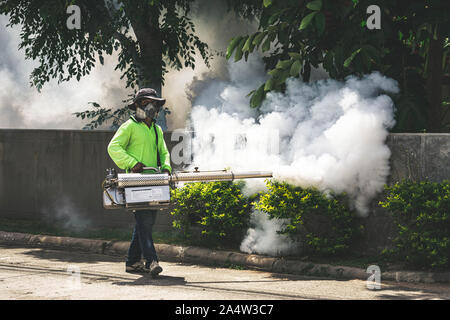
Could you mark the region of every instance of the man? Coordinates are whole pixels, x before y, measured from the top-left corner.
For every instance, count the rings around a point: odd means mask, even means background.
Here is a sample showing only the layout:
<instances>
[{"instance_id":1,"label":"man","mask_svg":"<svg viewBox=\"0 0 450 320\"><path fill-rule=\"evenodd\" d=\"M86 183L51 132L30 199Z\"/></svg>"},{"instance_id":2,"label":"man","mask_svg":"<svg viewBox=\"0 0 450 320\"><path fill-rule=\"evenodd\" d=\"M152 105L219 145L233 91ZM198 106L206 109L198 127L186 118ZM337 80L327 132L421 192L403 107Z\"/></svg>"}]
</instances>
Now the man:
<instances>
[{"instance_id":1,"label":"man","mask_svg":"<svg viewBox=\"0 0 450 320\"><path fill-rule=\"evenodd\" d=\"M158 113L166 100L158 97L156 91L150 88L142 88L136 95L132 102L128 107L135 111L135 117L131 116L130 119L121 125L108 145L108 152L110 156L119 168L124 169L128 172L139 173L152 173L144 171L143 167L160 167L161 171L171 174L170 156L163 137L163 130L155 123ZM126 272L149 272L154 276L162 272L162 268L158 263L158 259L152 237L152 228L155 222L157 210L133 210L136 223L134 229L130 246L128 252L126 263ZM146 260L145 265L141 261L141 255Z\"/></svg>"}]
</instances>

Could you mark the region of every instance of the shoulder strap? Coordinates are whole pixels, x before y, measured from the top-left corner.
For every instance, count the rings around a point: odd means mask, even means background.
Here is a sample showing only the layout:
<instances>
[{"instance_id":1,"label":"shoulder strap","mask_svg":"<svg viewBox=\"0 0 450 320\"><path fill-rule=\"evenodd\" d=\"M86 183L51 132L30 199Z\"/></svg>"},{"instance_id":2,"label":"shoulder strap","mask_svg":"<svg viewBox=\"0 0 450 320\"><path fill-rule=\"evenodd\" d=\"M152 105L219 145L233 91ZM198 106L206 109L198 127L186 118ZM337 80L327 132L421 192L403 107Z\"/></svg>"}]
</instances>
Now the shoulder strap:
<instances>
[{"instance_id":1,"label":"shoulder strap","mask_svg":"<svg viewBox=\"0 0 450 320\"><path fill-rule=\"evenodd\" d=\"M153 125L156 139L156 145L157 161L157 166L160 167L161 165L160 157L159 153L158 144L158 133L156 128L156 124L154 121Z\"/></svg>"}]
</instances>

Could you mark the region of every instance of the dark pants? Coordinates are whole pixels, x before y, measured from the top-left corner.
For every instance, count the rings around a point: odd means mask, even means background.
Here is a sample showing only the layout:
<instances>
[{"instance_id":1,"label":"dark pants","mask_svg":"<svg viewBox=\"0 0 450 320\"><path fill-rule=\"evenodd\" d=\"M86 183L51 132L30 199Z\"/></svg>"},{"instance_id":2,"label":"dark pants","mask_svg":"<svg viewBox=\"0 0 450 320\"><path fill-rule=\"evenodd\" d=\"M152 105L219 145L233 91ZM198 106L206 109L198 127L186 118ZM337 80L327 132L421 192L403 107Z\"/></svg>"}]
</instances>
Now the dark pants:
<instances>
[{"instance_id":1,"label":"dark pants","mask_svg":"<svg viewBox=\"0 0 450 320\"><path fill-rule=\"evenodd\" d=\"M158 260L152 236L152 229L156 219L157 210L138 210L134 212L134 214L136 223L134 229L130 245L126 262L126 265L131 265L141 260L142 255L146 261L146 266L148 266L154 261L158 261Z\"/></svg>"}]
</instances>

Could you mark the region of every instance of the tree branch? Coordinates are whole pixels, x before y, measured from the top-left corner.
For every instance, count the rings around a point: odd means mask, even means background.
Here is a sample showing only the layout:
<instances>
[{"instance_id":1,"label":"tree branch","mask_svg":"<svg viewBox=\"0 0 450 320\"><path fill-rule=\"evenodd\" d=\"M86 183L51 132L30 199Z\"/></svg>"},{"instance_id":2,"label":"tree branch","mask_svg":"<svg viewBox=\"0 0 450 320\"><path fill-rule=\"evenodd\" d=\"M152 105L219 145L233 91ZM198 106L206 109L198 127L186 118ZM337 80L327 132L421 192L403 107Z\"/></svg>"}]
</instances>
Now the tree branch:
<instances>
[{"instance_id":1,"label":"tree branch","mask_svg":"<svg viewBox=\"0 0 450 320\"><path fill-rule=\"evenodd\" d=\"M134 62L137 63L139 60L140 56L138 51L136 48L136 43L125 35L117 31L115 31L113 35L114 38L120 42L122 46L128 50L129 50Z\"/></svg>"}]
</instances>

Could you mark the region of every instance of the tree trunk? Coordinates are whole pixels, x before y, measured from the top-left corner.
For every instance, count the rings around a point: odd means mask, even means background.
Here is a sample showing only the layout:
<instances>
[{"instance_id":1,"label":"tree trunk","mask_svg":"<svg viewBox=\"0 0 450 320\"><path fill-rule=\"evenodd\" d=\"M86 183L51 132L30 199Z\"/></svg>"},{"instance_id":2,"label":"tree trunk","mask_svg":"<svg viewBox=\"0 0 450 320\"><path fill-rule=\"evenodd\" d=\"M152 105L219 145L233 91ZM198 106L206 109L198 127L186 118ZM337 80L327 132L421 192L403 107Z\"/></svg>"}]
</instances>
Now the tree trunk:
<instances>
[{"instance_id":1,"label":"tree trunk","mask_svg":"<svg viewBox=\"0 0 450 320\"><path fill-rule=\"evenodd\" d=\"M156 90L158 95L162 96L162 39L159 27L159 12L155 12L155 9L149 7L136 19L130 20L139 45L140 51L139 61L135 64L138 65L138 84L139 88L152 88ZM168 129L167 128L164 109L160 111L157 121L164 131Z\"/></svg>"},{"instance_id":2,"label":"tree trunk","mask_svg":"<svg viewBox=\"0 0 450 320\"><path fill-rule=\"evenodd\" d=\"M443 39L439 34L435 40L432 36L430 39L430 43L428 53L428 61L426 73L427 75L427 84L426 82L428 107L427 118L427 132L440 132L442 129L442 89L443 71L442 67L443 51Z\"/></svg>"},{"instance_id":3,"label":"tree trunk","mask_svg":"<svg viewBox=\"0 0 450 320\"><path fill-rule=\"evenodd\" d=\"M145 87L151 87L161 94L162 70L162 41L158 21L158 15L150 11L150 9L137 19L131 22L140 50L138 74L139 77L138 84L140 88Z\"/></svg>"}]
</instances>

